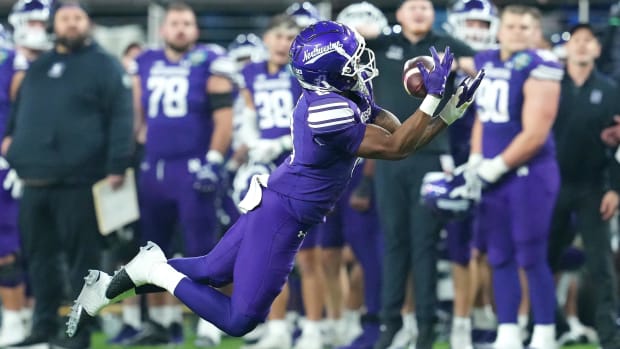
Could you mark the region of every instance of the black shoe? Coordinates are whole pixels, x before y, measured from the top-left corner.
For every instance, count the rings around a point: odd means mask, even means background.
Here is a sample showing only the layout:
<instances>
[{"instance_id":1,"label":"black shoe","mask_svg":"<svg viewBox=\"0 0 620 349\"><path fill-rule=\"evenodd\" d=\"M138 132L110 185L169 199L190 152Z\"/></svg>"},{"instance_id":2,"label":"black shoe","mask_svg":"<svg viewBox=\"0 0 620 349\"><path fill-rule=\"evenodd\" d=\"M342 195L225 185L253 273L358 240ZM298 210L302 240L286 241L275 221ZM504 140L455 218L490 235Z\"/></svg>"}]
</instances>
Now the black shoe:
<instances>
[{"instance_id":1,"label":"black shoe","mask_svg":"<svg viewBox=\"0 0 620 349\"><path fill-rule=\"evenodd\" d=\"M141 330L132 338L126 341L123 345L130 346L140 346L159 345L163 345L168 344L170 340L169 331L163 326L153 321L149 321L144 323Z\"/></svg>"},{"instance_id":2,"label":"black shoe","mask_svg":"<svg viewBox=\"0 0 620 349\"><path fill-rule=\"evenodd\" d=\"M380 325L380 333L379 338L375 344L373 349L385 349L389 347L392 343L394 337L399 330L402 326L402 321L396 321Z\"/></svg>"},{"instance_id":3,"label":"black shoe","mask_svg":"<svg viewBox=\"0 0 620 349\"><path fill-rule=\"evenodd\" d=\"M64 336L60 338L56 338L51 341L49 345L50 349L90 349L90 334L85 333L74 337L68 337Z\"/></svg>"},{"instance_id":4,"label":"black shoe","mask_svg":"<svg viewBox=\"0 0 620 349\"><path fill-rule=\"evenodd\" d=\"M52 334L44 332L34 332L22 341L5 347L8 349L49 349L49 344L50 340L54 337Z\"/></svg>"},{"instance_id":5,"label":"black shoe","mask_svg":"<svg viewBox=\"0 0 620 349\"><path fill-rule=\"evenodd\" d=\"M425 325L420 325L418 322L418 335L415 347L417 349L432 349L435 341L435 336L434 327L431 322Z\"/></svg>"}]
</instances>

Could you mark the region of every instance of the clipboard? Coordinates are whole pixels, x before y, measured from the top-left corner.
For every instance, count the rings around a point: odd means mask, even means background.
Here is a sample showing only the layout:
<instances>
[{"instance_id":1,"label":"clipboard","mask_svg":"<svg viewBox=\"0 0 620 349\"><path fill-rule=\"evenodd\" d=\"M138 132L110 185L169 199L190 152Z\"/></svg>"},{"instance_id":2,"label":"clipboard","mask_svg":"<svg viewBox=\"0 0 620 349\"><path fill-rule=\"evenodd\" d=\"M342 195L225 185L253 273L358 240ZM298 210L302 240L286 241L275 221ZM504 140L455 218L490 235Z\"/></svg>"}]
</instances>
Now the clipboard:
<instances>
[{"instance_id":1,"label":"clipboard","mask_svg":"<svg viewBox=\"0 0 620 349\"><path fill-rule=\"evenodd\" d=\"M130 168L125 172L125 179L122 185L114 191L105 178L94 184L92 188L96 216L99 230L102 235L106 236L130 223L137 221L140 217L137 195L136 184L134 170Z\"/></svg>"}]
</instances>

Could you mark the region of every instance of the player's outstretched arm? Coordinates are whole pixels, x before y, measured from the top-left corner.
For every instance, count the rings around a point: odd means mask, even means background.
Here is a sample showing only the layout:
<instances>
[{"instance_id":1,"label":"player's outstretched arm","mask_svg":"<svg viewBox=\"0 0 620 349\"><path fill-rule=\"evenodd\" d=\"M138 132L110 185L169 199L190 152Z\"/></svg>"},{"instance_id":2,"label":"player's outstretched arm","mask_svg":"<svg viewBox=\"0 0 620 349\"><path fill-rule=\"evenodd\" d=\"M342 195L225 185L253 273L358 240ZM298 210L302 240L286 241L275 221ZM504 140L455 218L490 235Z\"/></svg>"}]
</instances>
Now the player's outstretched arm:
<instances>
[{"instance_id":1,"label":"player's outstretched arm","mask_svg":"<svg viewBox=\"0 0 620 349\"><path fill-rule=\"evenodd\" d=\"M432 117L440 99L435 95L429 93L418 110L397 128L397 120L389 111L383 110L377 117L379 126L371 124L367 126L365 134L357 153L361 157L395 160L401 159L406 157L416 150L430 142L436 135L461 116L473 100L474 95L484 76L484 71L480 71L474 79L466 78L437 117ZM379 125L386 125L386 127L396 127L393 132ZM449 65L446 64L446 78L449 71ZM437 63L435 67L441 67Z\"/></svg>"}]
</instances>

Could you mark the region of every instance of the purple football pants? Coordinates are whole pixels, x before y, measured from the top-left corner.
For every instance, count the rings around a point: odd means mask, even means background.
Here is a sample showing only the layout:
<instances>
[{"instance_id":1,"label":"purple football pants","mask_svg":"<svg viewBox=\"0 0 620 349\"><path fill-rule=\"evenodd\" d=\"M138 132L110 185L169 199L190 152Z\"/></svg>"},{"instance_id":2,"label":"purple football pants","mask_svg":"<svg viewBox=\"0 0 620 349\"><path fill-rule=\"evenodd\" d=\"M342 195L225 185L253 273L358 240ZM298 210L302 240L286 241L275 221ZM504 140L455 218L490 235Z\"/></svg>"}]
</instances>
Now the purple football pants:
<instances>
[{"instance_id":1,"label":"purple football pants","mask_svg":"<svg viewBox=\"0 0 620 349\"><path fill-rule=\"evenodd\" d=\"M195 175L189 171L188 159L178 159L180 160L152 161L145 162L142 166L142 173L139 180L139 195L141 215L142 235L142 242L152 241L158 244L167 255L171 255L172 239L178 223L183 236L184 246L184 255L189 256L198 256L206 253L215 245L217 221L215 202L216 193L200 193L194 189Z\"/></svg>"},{"instance_id":2,"label":"purple football pants","mask_svg":"<svg viewBox=\"0 0 620 349\"><path fill-rule=\"evenodd\" d=\"M293 266L295 257L305 236L305 232L316 222L304 222L303 217L316 216L318 209L310 203L288 198L268 189L264 189L261 205L244 215L228 230L211 252L204 256L192 258L169 259L169 264L186 276L175 289L174 295L201 317L233 336L240 336L250 331L267 317L272 303L283 287ZM230 298L214 288L234 282L234 290Z\"/></svg>"},{"instance_id":3,"label":"purple football pants","mask_svg":"<svg viewBox=\"0 0 620 349\"><path fill-rule=\"evenodd\" d=\"M493 282L499 323L516 323L519 303L521 298L518 274L519 267L526 271L535 324L554 324L555 296L554 281L547 261L548 239L552 214L559 189L559 174L556 162L552 160L530 164L526 173L519 176L512 174L496 186L484 193L478 212L477 229L482 229L487 237L488 257L493 270Z\"/></svg>"}]
</instances>

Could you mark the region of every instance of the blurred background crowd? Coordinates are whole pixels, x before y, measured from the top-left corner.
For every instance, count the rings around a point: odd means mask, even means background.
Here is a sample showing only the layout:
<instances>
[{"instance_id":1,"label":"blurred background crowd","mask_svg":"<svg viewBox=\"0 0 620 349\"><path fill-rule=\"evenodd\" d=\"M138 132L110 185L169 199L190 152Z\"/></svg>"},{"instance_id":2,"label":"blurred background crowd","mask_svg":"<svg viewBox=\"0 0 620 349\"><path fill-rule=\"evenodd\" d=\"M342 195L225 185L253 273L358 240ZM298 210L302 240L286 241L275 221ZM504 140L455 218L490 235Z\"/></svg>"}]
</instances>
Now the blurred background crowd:
<instances>
[{"instance_id":1,"label":"blurred background crowd","mask_svg":"<svg viewBox=\"0 0 620 349\"><path fill-rule=\"evenodd\" d=\"M211 323L193 318L172 296L152 295L106 310L90 329L106 333L105 346L182 345L208 347L223 345L256 349L385 348L432 348L435 343L448 343L452 349L484 348L511 349L533 342L537 349L553 349L545 343L596 345L604 349L620 349L620 322L616 273L620 266L618 220L620 113L620 3L596 0L565 1L415 0L295 2L291 0L202 1L92 0L61 2L49 0L0 0L0 133L2 141L0 203L0 347L31 348L92 348L90 330L71 340L61 335L63 321L89 267L111 272L130 259L148 239L159 243L168 256L197 256L207 253L240 213L236 205L247 192L252 174L268 174L291 154L290 113L302 89L288 68L288 49L298 31L319 20L336 20L358 30L375 53L380 76L375 82L376 102L402 117L410 115L421 102L403 92L401 72L405 60L450 45L457 58L451 88L465 75L476 53L497 48L503 7L517 5L511 12L528 18L521 34L538 55L565 67L559 98L549 100L556 122L553 128L562 182L553 212L540 224L542 253L523 262L515 252L521 276L505 290L492 275L505 265L487 255L479 233L486 226L475 217L485 217L469 199L465 203L421 190L424 185L445 185L426 176L431 172L450 176L458 165L471 163L470 141L473 113L415 155L398 163L363 161L354 174L347 192L325 223L308 233L289 282L273 306L267 322L239 340L231 341ZM128 166L135 171L142 219L103 237L98 231L91 185L104 177L113 188L123 185ZM530 316L540 303L527 288L537 262L553 271L555 290L548 333L538 329L541 319ZM519 302L514 334L498 311L497 301ZM507 216L505 225L514 220L538 222L532 215ZM533 186L530 193L535 203L539 187Z\"/></svg>"}]
</instances>

